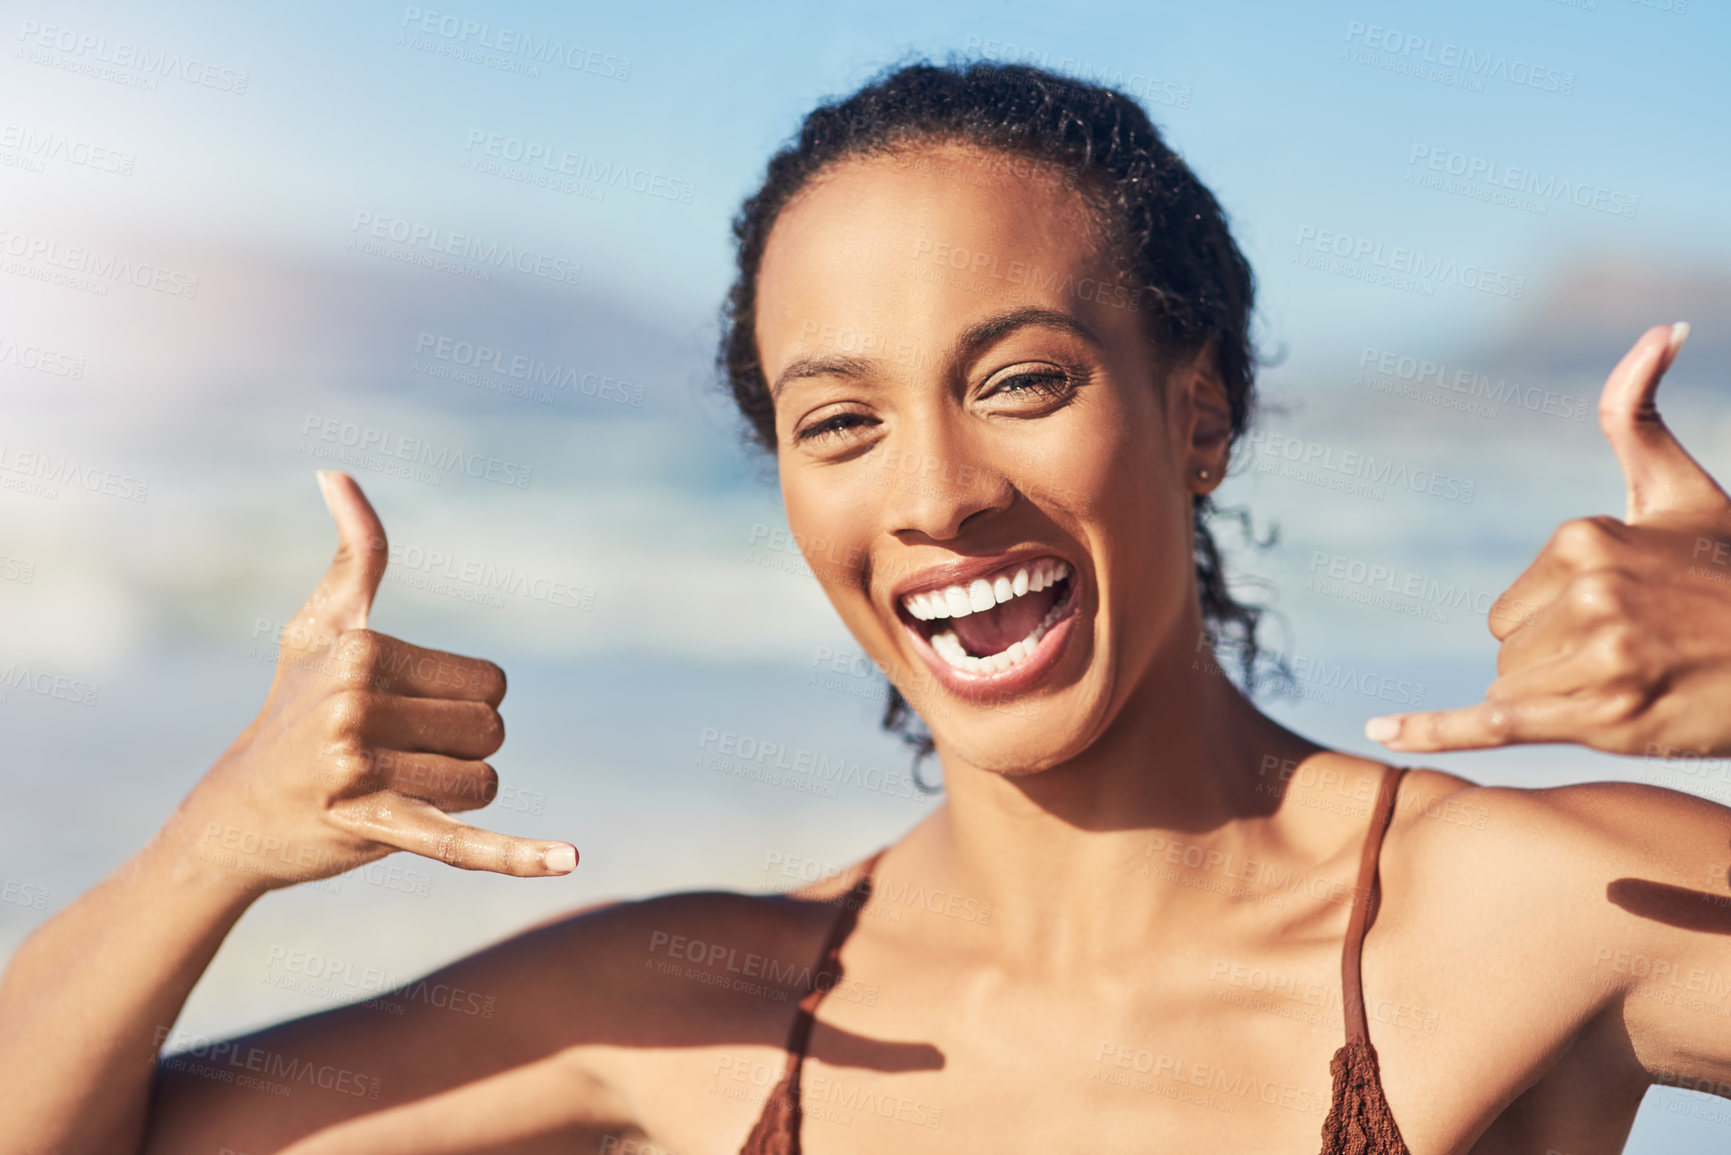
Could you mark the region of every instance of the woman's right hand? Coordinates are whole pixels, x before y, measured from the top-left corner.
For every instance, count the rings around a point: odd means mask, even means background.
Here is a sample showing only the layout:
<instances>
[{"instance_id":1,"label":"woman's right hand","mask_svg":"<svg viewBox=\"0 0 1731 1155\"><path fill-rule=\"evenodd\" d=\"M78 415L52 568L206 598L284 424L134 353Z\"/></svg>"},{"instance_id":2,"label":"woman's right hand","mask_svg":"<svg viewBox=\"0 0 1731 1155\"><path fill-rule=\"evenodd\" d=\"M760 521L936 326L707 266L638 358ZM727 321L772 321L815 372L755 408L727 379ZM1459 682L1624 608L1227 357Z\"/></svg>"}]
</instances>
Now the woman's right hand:
<instances>
[{"instance_id":1,"label":"woman's right hand","mask_svg":"<svg viewBox=\"0 0 1731 1155\"><path fill-rule=\"evenodd\" d=\"M319 586L282 631L275 677L260 713L181 804L163 833L187 853L195 874L255 893L341 873L402 849L463 868L526 876L562 875L576 868L574 845L507 836L463 823L450 814L482 807L495 796L499 779L485 759L501 747L505 733L497 710L506 690L505 674L491 662L424 649L367 629L368 611L389 559L383 525L355 482L341 472L322 472L318 479L340 535L337 554Z\"/></svg>"}]
</instances>

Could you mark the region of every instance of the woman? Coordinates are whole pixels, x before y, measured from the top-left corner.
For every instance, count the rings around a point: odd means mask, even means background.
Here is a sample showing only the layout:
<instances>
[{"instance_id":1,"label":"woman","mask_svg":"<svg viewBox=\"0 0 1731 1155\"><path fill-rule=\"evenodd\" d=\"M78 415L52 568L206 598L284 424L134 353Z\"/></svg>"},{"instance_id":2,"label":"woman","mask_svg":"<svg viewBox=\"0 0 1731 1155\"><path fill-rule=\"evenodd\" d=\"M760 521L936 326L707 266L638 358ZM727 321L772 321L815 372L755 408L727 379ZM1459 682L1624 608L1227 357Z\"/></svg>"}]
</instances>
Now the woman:
<instances>
[{"instance_id":1,"label":"woman","mask_svg":"<svg viewBox=\"0 0 1731 1155\"><path fill-rule=\"evenodd\" d=\"M7 1152L764 1152L1173 1150L1177 1151L1617 1152L1648 1085L1670 1081L1731 1094L1731 812L1701 799L1626 783L1509 790L1325 750L1267 719L1211 667L1211 640L1255 664L1254 614L1229 598L1202 518L1251 409L1250 276L1214 201L1124 96L1025 67L919 65L813 113L736 221L740 267L721 358L748 425L776 457L789 521L846 625L930 729L949 797L931 817L846 876L787 897L689 893L579 912L451 965L430 981L494 1001L490 1018L407 997L395 1015L349 1006L155 1062L185 997L232 924L260 894L406 850L467 868L536 877L574 869L574 846L498 835L449 817L492 796L505 676L488 662L423 650L365 628L386 556L383 526L350 478L321 477L341 542L329 573L292 623L265 707L143 851L26 942L0 990ZM1685 331L1663 325L1644 334L1606 383L1601 421L1629 480L1630 516L1565 524L1494 611L1501 675L1477 708L1372 721L1371 736L1402 752L1559 740L1625 753L1731 751L1731 612L1725 592L1731 502L1660 424L1651 398ZM910 884L947 902L907 902Z\"/></svg>"}]
</instances>

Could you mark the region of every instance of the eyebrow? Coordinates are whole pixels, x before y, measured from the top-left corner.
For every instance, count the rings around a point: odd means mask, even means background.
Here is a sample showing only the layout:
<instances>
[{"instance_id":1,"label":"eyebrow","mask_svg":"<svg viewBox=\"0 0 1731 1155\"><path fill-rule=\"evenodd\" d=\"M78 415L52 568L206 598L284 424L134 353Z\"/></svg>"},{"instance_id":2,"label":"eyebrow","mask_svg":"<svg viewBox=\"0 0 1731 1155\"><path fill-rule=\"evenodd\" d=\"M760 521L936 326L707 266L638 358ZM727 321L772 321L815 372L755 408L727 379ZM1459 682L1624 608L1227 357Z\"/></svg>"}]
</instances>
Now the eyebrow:
<instances>
[{"instance_id":1,"label":"eyebrow","mask_svg":"<svg viewBox=\"0 0 1731 1155\"><path fill-rule=\"evenodd\" d=\"M778 397L783 388L792 381L822 376L862 377L868 374L877 363L873 359L842 355L817 355L797 358L780 373L770 388L772 400Z\"/></svg>"},{"instance_id":2,"label":"eyebrow","mask_svg":"<svg viewBox=\"0 0 1731 1155\"><path fill-rule=\"evenodd\" d=\"M955 347L958 355L971 356L1017 329L1034 325L1056 328L1076 335L1098 349L1103 346L1098 337L1078 319L1062 311L1030 306L987 319L966 330ZM777 398L784 387L793 381L822 376L862 377L867 375L879 364L878 360L847 355L827 354L796 358L780 373L770 388L772 401Z\"/></svg>"},{"instance_id":3,"label":"eyebrow","mask_svg":"<svg viewBox=\"0 0 1731 1155\"><path fill-rule=\"evenodd\" d=\"M1035 325L1057 328L1082 338L1097 349L1102 347L1102 343L1092 331L1078 319L1065 312L1039 307L1030 307L1012 311L981 322L967 330L958 344L958 352L967 355L973 354L1019 328Z\"/></svg>"}]
</instances>

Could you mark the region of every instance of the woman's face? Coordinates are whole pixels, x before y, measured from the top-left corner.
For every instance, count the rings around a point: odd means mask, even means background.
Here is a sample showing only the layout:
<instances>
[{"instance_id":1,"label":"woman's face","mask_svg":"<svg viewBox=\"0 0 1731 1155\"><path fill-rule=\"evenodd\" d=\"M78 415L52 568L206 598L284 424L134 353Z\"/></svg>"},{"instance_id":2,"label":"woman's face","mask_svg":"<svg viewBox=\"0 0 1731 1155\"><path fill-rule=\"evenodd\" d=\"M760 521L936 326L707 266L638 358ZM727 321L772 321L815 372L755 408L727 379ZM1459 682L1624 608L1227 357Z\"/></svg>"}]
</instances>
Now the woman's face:
<instances>
[{"instance_id":1,"label":"woman's face","mask_svg":"<svg viewBox=\"0 0 1731 1155\"><path fill-rule=\"evenodd\" d=\"M1129 291L1121 287L1080 196L1039 166L947 144L898 156L844 161L813 182L785 209L771 232L759 273L756 339L775 403L779 475L788 518L806 559L854 636L927 721L945 758L1010 775L1046 769L1086 750L1136 690L1191 664L1197 630L1189 517L1199 466L1220 477L1228 424L1223 392L1199 359L1160 364Z\"/></svg>"}]
</instances>

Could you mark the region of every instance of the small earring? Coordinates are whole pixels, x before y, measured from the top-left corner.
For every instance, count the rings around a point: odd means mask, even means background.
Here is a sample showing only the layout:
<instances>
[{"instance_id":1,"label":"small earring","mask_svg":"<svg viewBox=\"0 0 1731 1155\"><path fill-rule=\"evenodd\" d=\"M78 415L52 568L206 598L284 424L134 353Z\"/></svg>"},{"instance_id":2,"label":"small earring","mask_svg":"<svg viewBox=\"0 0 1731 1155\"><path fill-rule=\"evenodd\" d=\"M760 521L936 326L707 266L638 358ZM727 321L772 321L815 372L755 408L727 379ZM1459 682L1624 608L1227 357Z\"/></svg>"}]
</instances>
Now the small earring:
<instances>
[{"instance_id":1,"label":"small earring","mask_svg":"<svg viewBox=\"0 0 1731 1155\"><path fill-rule=\"evenodd\" d=\"M1198 479L1205 481L1209 480L1210 476L1209 470L1205 468L1200 468L1196 471Z\"/></svg>"}]
</instances>

